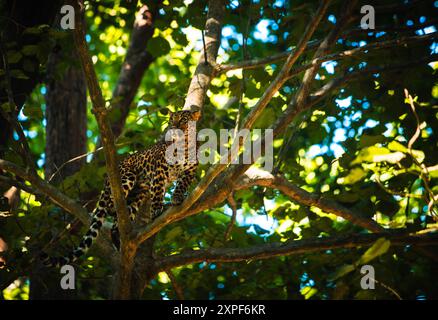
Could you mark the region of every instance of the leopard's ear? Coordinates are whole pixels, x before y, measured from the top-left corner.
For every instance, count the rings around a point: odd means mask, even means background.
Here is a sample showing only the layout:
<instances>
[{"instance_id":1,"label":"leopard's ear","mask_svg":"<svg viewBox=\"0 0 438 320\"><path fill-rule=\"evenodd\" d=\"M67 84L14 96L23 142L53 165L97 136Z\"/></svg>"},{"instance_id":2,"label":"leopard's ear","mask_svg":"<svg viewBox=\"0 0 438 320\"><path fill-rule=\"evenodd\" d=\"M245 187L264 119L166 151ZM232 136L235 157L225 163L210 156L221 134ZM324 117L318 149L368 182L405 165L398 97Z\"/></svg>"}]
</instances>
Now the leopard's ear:
<instances>
[{"instance_id":1,"label":"leopard's ear","mask_svg":"<svg viewBox=\"0 0 438 320\"><path fill-rule=\"evenodd\" d=\"M201 110L198 106L194 105L193 104L190 108L191 113L192 115L192 119L196 121L198 121L200 118L201 114Z\"/></svg>"},{"instance_id":2,"label":"leopard's ear","mask_svg":"<svg viewBox=\"0 0 438 320\"><path fill-rule=\"evenodd\" d=\"M159 112L164 115L170 115L170 116L174 113L168 108L163 108L159 109Z\"/></svg>"}]
</instances>

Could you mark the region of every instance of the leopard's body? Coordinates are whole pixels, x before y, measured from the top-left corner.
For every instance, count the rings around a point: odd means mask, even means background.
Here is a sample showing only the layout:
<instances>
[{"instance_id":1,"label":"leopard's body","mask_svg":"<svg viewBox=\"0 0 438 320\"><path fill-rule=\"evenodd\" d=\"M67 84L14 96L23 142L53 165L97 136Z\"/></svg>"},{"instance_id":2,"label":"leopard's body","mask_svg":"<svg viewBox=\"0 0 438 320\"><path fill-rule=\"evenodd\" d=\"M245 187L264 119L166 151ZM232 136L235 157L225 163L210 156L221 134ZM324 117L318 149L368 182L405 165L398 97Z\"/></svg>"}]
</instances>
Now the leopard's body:
<instances>
[{"instance_id":1,"label":"leopard's body","mask_svg":"<svg viewBox=\"0 0 438 320\"><path fill-rule=\"evenodd\" d=\"M150 198L151 216L152 220L162 213L164 206L164 198L166 190L172 183L177 182L172 195L172 205L177 205L183 202L187 190L195 176L198 163L195 157L190 157L190 147L188 141L188 136L193 133L189 130L197 130L188 122L199 120L200 112L196 107L191 110L184 110L170 114L168 129L179 129L185 134L177 139L184 137L184 156L179 158L175 161L168 161L166 151L175 140L167 141L163 139L144 151L134 153L123 160L119 165L123 191L126 199L131 220L135 220L138 210ZM78 247L65 257L49 257L46 253L42 255L43 263L47 266L61 266L75 261L89 249L96 238L107 216L112 216L114 221L111 233L114 245L119 248L119 238L117 220L109 183L107 180L94 210L90 228L83 238Z\"/></svg>"}]
</instances>

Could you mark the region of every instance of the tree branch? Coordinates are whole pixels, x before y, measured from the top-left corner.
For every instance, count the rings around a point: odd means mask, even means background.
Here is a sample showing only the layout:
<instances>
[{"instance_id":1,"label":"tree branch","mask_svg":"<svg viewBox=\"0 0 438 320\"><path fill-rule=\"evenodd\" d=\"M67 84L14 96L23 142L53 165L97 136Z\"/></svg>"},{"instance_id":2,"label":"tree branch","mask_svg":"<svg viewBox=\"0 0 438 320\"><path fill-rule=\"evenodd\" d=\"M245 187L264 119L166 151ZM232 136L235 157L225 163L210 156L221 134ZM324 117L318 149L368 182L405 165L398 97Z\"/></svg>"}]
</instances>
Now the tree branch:
<instances>
[{"instance_id":1,"label":"tree branch","mask_svg":"<svg viewBox=\"0 0 438 320\"><path fill-rule=\"evenodd\" d=\"M92 111L97 121L102 140L108 173L108 177L115 206L117 213L122 243L130 232L130 223L124 195L121 186L121 182L120 173L118 167L114 138L109 121L107 117L107 111L94 67L85 39L85 33L84 24L80 14L75 14L75 20L74 39L78 50L78 54L85 74L92 104ZM73 1L77 13L84 11L84 4L83 0Z\"/></svg>"},{"instance_id":2,"label":"tree branch","mask_svg":"<svg viewBox=\"0 0 438 320\"><path fill-rule=\"evenodd\" d=\"M85 209L72 199L65 195L54 187L39 177L20 167L6 160L0 159L0 169L10 172L30 182L35 189L44 194L48 196L53 202L79 219L85 224L89 224L89 216L86 209Z\"/></svg>"},{"instance_id":3,"label":"tree branch","mask_svg":"<svg viewBox=\"0 0 438 320\"><path fill-rule=\"evenodd\" d=\"M279 190L280 191L291 199L303 205L317 207L325 212L334 214L347 220L354 224L374 232L382 232L384 229L373 220L364 216L360 213L349 209L341 205L335 201L325 197L322 195L308 192L303 189L292 184L284 177L280 175L273 175L268 172L252 167L245 172L245 173L236 185L236 189L244 189L255 185L267 187Z\"/></svg>"},{"instance_id":4,"label":"tree branch","mask_svg":"<svg viewBox=\"0 0 438 320\"><path fill-rule=\"evenodd\" d=\"M177 281L176 278L173 273L172 270L169 269L165 271L169 278L172 284L172 286L175 292L175 295L178 300L185 300L184 297L184 291Z\"/></svg>"},{"instance_id":5,"label":"tree branch","mask_svg":"<svg viewBox=\"0 0 438 320\"><path fill-rule=\"evenodd\" d=\"M89 53L85 39L85 30L82 15L84 8L84 0L73 0L73 5L76 11L75 20L74 38L81 64L85 74L93 108L92 111L96 118L101 136L102 145L103 145L109 182L117 216L121 243L119 272L116 278L116 288L114 294L114 298L124 299L129 298L131 286L131 281L132 271L134 264L134 259L137 247L131 240L132 225L130 221L125 198L121 185L121 180L114 141L114 137L109 120L107 116L107 111L90 54Z\"/></svg>"},{"instance_id":6,"label":"tree branch","mask_svg":"<svg viewBox=\"0 0 438 320\"><path fill-rule=\"evenodd\" d=\"M311 253L332 249L347 248L353 248L372 245L378 239L383 237L391 241L392 246L403 246L408 245L423 246L438 245L438 233L434 232L420 234L394 233L355 234L302 240L292 240L285 242L276 242L245 248L211 248L207 249L190 251L161 258L156 261L157 266L160 270L164 270L195 263L205 262L209 263L216 262L236 262L260 259L266 259L281 256Z\"/></svg>"},{"instance_id":7,"label":"tree branch","mask_svg":"<svg viewBox=\"0 0 438 320\"><path fill-rule=\"evenodd\" d=\"M373 49L385 49L407 44L437 39L438 35L438 32L428 34L419 36L406 37L385 41L372 43L368 45L351 49L336 53L331 54L314 59L311 63L292 69L289 74L289 77L292 77L302 72L315 66L319 66L322 62L338 60L344 58L349 57L353 57L359 53L366 52Z\"/></svg>"},{"instance_id":8,"label":"tree branch","mask_svg":"<svg viewBox=\"0 0 438 320\"><path fill-rule=\"evenodd\" d=\"M287 59L296 49L296 47L291 51L287 51L275 54L267 57L250 59L251 60L245 60L228 64L220 64L215 66L216 71L216 75L218 74L225 73L232 70L241 69L254 69L259 67L263 67L266 65L282 61ZM319 45L320 41L309 41L303 53L315 48Z\"/></svg>"},{"instance_id":9,"label":"tree branch","mask_svg":"<svg viewBox=\"0 0 438 320\"><path fill-rule=\"evenodd\" d=\"M38 190L37 190L21 182L10 178L5 176L0 175L0 184L4 185L6 188L10 188L8 187L13 186L26 192L30 194L39 195L45 195Z\"/></svg>"},{"instance_id":10,"label":"tree branch","mask_svg":"<svg viewBox=\"0 0 438 320\"><path fill-rule=\"evenodd\" d=\"M233 193L229 194L227 199L230 207L231 207L232 211L232 216L228 226L225 233L224 238L226 242L229 238L234 225L236 221L237 215L237 206Z\"/></svg>"},{"instance_id":11,"label":"tree branch","mask_svg":"<svg viewBox=\"0 0 438 320\"><path fill-rule=\"evenodd\" d=\"M205 52L202 50L196 70L189 86L188 92L183 109L188 110L193 105L197 106L202 109L204 104L205 97L210 83L214 75L214 67L221 40L222 21L225 9L225 2L222 0L210 0L208 4L208 12L205 27L205 44L207 60L205 64Z\"/></svg>"}]
</instances>

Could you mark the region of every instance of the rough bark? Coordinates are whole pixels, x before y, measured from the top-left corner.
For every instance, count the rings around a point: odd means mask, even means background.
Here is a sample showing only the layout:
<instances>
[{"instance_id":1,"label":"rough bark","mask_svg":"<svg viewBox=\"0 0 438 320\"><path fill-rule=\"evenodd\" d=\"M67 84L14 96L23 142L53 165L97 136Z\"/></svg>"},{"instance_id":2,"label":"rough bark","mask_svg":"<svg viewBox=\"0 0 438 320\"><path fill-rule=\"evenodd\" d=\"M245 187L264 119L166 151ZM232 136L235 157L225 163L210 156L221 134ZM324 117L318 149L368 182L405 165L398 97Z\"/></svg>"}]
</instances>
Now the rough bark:
<instances>
[{"instance_id":1,"label":"rough bark","mask_svg":"<svg viewBox=\"0 0 438 320\"><path fill-rule=\"evenodd\" d=\"M74 49L70 52L62 48L57 52L53 52L49 59L47 70L48 70L48 75L46 101L46 146L45 151L46 155L45 172L45 178L56 183L78 171L85 162L85 158L67 164L57 171L64 163L73 158L87 152L86 140L87 120L86 109L87 105L85 77L80 67L74 66L73 61L77 60L77 55ZM62 75L57 75L56 70L57 64L62 61L69 61L69 66Z\"/></svg>"}]
</instances>

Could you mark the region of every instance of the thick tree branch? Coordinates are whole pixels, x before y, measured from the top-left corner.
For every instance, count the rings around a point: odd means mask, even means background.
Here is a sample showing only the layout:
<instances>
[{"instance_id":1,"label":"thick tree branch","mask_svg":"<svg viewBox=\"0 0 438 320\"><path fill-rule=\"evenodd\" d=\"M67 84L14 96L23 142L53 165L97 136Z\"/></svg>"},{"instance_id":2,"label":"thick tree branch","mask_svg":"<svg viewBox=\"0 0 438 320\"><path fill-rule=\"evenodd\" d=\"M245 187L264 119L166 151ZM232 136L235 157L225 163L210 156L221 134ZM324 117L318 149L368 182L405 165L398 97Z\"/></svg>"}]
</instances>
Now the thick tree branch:
<instances>
[{"instance_id":1,"label":"thick tree branch","mask_svg":"<svg viewBox=\"0 0 438 320\"><path fill-rule=\"evenodd\" d=\"M75 201L35 174L8 161L0 159L0 169L7 171L31 183L30 187L18 181L4 176L0 176L0 183L6 183L10 185L13 185L31 194L47 196L51 201L65 210L81 221L85 225L89 225L90 221L90 217L86 209L84 208ZM105 234L98 238L97 244L102 253L108 257L111 251L109 236Z\"/></svg>"},{"instance_id":2,"label":"thick tree branch","mask_svg":"<svg viewBox=\"0 0 438 320\"><path fill-rule=\"evenodd\" d=\"M40 192L48 196L53 202L79 219L85 224L89 224L89 216L86 209L79 205L77 202L65 195L54 187L39 177L20 167L8 161L0 159L0 169L10 172L18 176L31 183L33 188L37 189L39 193Z\"/></svg>"},{"instance_id":3,"label":"thick tree branch","mask_svg":"<svg viewBox=\"0 0 438 320\"><path fill-rule=\"evenodd\" d=\"M84 7L84 0L74 0L73 4L76 10L75 21L74 38L81 64L85 74L93 108L92 111L96 118L101 136L102 145L103 145L109 182L118 220L118 226L120 233L121 247L119 272L116 278L116 288L114 294L114 298L124 299L129 298L131 286L131 281L132 271L134 264L134 259L137 247L131 240L132 225L130 221L125 198L121 185L121 180L114 141L114 137L109 120L107 116L107 111L90 54L89 53L85 39L85 30L81 12L83 13Z\"/></svg>"},{"instance_id":4,"label":"thick tree branch","mask_svg":"<svg viewBox=\"0 0 438 320\"><path fill-rule=\"evenodd\" d=\"M308 192L301 188L292 184L284 177L280 175L273 175L268 172L252 167L245 172L245 173L236 185L236 189L247 188L256 185L277 189L290 198L298 203L308 206L318 207L325 212L334 214L347 220L354 224L374 232L379 232L383 231L383 228L370 218L364 217L361 213L353 211L341 205L335 201L325 197L322 195Z\"/></svg>"},{"instance_id":5,"label":"thick tree branch","mask_svg":"<svg viewBox=\"0 0 438 320\"><path fill-rule=\"evenodd\" d=\"M415 246L438 246L438 232L431 232L422 234L392 233L356 234L301 240L293 240L285 242L277 242L245 248L212 248L200 250L196 250L157 259L156 263L159 270L164 270L195 263L206 262L210 263L215 262L236 262L260 259L266 259L281 256L311 253L323 251L331 249L348 248L354 248L372 245L377 239L383 237L391 241L391 245L396 246L414 245Z\"/></svg>"},{"instance_id":6,"label":"thick tree branch","mask_svg":"<svg viewBox=\"0 0 438 320\"><path fill-rule=\"evenodd\" d=\"M196 214L211 207L216 206L223 202L231 192L237 188L237 180L246 179L244 174L250 168L252 164L243 164L243 161L239 161L240 164L234 166L229 170L220 175L209 187L202 197L188 210L186 211L185 216ZM330 81L318 91L310 95L303 110L313 107L317 103L324 99L325 97L336 89L344 85L350 81L356 80L376 73L396 71L431 61L433 61L437 58L433 55L425 58L410 62L396 65L368 68L348 73ZM277 123L271 127L274 129L274 137L283 133L287 126L295 117L290 118L283 116ZM265 178L268 183L271 179L271 173ZM262 145L261 149L264 150L264 140L262 140ZM257 159L251 159L253 163ZM365 220L363 224L368 224ZM256 179L262 179L261 177Z\"/></svg>"},{"instance_id":7,"label":"thick tree branch","mask_svg":"<svg viewBox=\"0 0 438 320\"><path fill-rule=\"evenodd\" d=\"M302 83L293 99L291 101L285 113L287 114L279 119L281 119L294 111L298 112L302 111L304 106L310 107L307 98L309 94L311 84L319 67L318 63L306 71ZM333 29L320 44L314 55L313 59L315 60L327 54L328 50L335 42L343 27L348 24L352 11L355 6L356 1L350 1L344 5L341 19ZM219 185L225 185L237 180L252 164L243 164L243 162L238 162L242 164L235 166L234 168L230 168L222 180L222 184L216 184ZM279 133L276 129L276 125L273 126L275 136ZM264 139L262 139L262 150L264 150ZM246 117L251 119L252 112ZM271 100L269 99L266 104ZM253 159L255 162L257 159ZM289 68L287 72L289 72Z\"/></svg>"},{"instance_id":8,"label":"thick tree branch","mask_svg":"<svg viewBox=\"0 0 438 320\"><path fill-rule=\"evenodd\" d=\"M0 185L2 185L8 188L11 186L13 186L26 192L30 194L39 195L39 196L44 195L43 193L21 182L11 178L4 176L0 175Z\"/></svg>"},{"instance_id":9,"label":"thick tree branch","mask_svg":"<svg viewBox=\"0 0 438 320\"><path fill-rule=\"evenodd\" d=\"M117 213L122 243L130 232L130 223L124 195L121 186L121 182L120 173L118 167L117 155L114 142L114 138L109 121L107 117L107 110L105 106L105 102L98 82L96 73L93 64L85 39L85 33L84 24L80 14L76 14L75 19L74 39L77 47L78 53L87 81L87 86L89 90L93 108L92 111L96 118L101 136L102 140L108 173L108 177L115 206ZM73 1L77 13L82 12L84 8L83 0Z\"/></svg>"},{"instance_id":10,"label":"thick tree branch","mask_svg":"<svg viewBox=\"0 0 438 320\"><path fill-rule=\"evenodd\" d=\"M330 1L322 1L312 21L307 25L306 29L297 46L297 49L290 54L282 68L276 77L251 110L244 120L240 128L241 129L251 129L256 120L260 117L266 107L273 97L288 79L288 74L294 64L306 48L308 42L315 31L326 11ZM206 175L191 194L187 202L191 205L196 201L219 174L224 171L230 162L232 162L231 155L236 154L235 149L239 150L243 142L240 138L238 142L234 141L232 145L232 150L228 155L224 155L218 163L208 170ZM321 49L319 48L327 46L327 40L324 40L320 45L315 55L320 55ZM330 41L334 37L331 32L329 37ZM340 27L336 27L335 30L338 31Z\"/></svg>"},{"instance_id":11,"label":"thick tree branch","mask_svg":"<svg viewBox=\"0 0 438 320\"><path fill-rule=\"evenodd\" d=\"M206 53L202 50L196 70L189 86L188 92L183 109L188 110L193 105L203 108L206 94L211 81L214 76L214 67L221 40L222 22L225 9L225 2L222 0L210 0L208 4L208 12L205 27L205 43ZM205 60L205 55L207 58L207 63Z\"/></svg>"}]
</instances>

